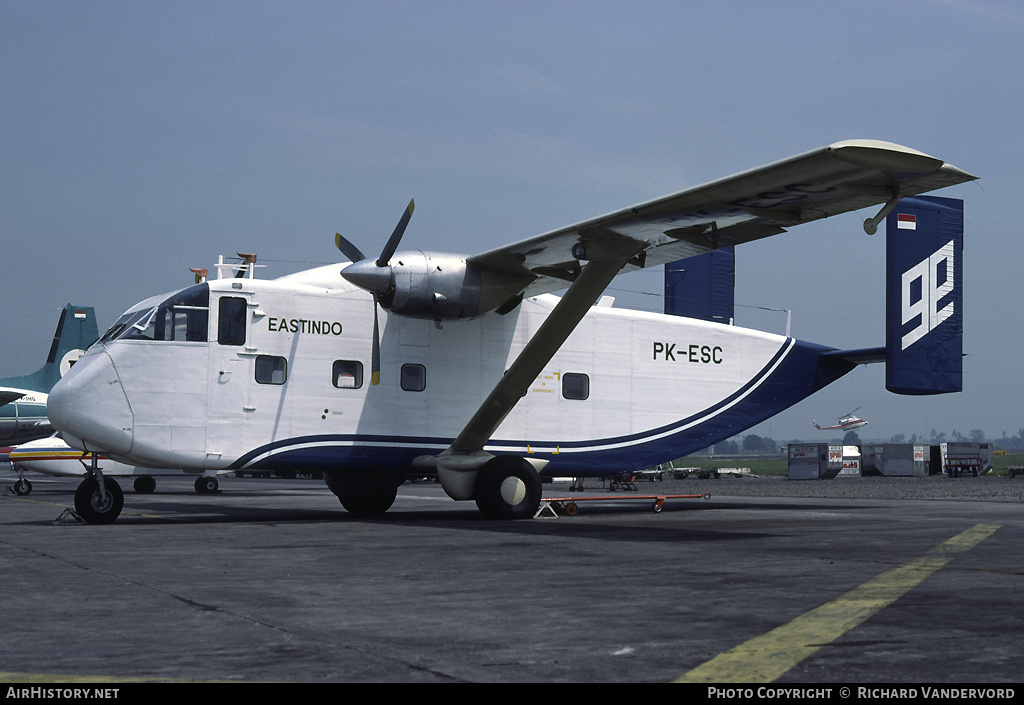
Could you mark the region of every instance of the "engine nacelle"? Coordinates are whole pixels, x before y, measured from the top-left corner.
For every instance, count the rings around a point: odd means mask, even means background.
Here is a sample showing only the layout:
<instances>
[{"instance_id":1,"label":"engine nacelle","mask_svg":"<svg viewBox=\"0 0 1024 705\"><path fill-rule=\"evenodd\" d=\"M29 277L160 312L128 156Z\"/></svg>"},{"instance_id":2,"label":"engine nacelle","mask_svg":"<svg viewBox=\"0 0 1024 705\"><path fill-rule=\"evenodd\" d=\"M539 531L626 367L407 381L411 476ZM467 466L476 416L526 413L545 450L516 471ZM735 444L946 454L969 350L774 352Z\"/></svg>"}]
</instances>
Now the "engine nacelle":
<instances>
[{"instance_id":1,"label":"engine nacelle","mask_svg":"<svg viewBox=\"0 0 1024 705\"><path fill-rule=\"evenodd\" d=\"M464 319L477 317L513 300L529 283L531 279L478 268L468 264L465 259L456 256L418 251L397 252L390 262L392 289L380 297L381 305L393 313L412 317L442 319Z\"/></svg>"}]
</instances>

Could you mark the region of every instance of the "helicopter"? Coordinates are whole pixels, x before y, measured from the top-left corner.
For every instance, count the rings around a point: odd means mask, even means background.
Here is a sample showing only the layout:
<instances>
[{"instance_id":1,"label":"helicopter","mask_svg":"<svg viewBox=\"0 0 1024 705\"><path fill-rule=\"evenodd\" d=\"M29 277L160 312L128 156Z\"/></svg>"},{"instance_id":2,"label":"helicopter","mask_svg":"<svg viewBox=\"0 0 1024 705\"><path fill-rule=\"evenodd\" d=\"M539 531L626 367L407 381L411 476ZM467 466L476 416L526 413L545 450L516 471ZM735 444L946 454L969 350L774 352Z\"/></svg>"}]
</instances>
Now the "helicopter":
<instances>
[{"instance_id":1,"label":"helicopter","mask_svg":"<svg viewBox=\"0 0 1024 705\"><path fill-rule=\"evenodd\" d=\"M819 430L840 430L847 431L856 429L867 425L867 421L854 415L861 407L857 407L852 411L839 417L837 425L827 426L821 426L817 424L816 420L812 421L815 428Z\"/></svg>"}]
</instances>

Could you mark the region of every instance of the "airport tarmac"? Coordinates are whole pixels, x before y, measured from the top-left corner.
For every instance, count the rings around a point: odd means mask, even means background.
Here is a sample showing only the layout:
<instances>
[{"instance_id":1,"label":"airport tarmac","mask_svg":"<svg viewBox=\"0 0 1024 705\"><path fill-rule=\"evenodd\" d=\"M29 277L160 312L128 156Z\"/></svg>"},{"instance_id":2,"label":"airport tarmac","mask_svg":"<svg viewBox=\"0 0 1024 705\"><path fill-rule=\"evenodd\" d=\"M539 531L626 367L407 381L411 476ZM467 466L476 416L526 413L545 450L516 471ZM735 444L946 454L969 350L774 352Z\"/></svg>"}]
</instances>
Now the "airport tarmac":
<instances>
[{"instance_id":1,"label":"airport tarmac","mask_svg":"<svg viewBox=\"0 0 1024 705\"><path fill-rule=\"evenodd\" d=\"M869 497L760 496L737 491L744 480L643 483L641 493L712 493L708 499L669 499L658 514L647 500L580 503L578 515L509 522L483 520L472 503L452 502L434 482L405 484L392 510L382 519L360 520L349 516L321 481L223 477L219 494L197 495L189 477L161 477L155 494L137 495L126 486L124 512L112 526L53 522L72 503L77 480L32 476L32 494L0 496L0 680L9 683L175 681L289 682L624 682L1008 684L1024 676L1024 508L1017 500L949 497L910 500ZM567 495L567 486L546 486L546 496ZM14 477L3 473L0 488Z\"/></svg>"}]
</instances>

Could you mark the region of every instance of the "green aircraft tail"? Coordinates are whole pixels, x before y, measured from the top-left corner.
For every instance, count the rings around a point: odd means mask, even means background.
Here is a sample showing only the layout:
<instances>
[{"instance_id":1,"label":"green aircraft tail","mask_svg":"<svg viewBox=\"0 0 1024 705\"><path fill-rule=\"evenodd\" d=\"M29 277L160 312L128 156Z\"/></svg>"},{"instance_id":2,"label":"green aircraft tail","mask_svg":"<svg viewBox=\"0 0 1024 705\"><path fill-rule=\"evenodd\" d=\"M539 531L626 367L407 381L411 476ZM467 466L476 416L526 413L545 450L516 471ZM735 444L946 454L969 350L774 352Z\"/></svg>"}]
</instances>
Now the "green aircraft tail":
<instances>
[{"instance_id":1,"label":"green aircraft tail","mask_svg":"<svg viewBox=\"0 0 1024 705\"><path fill-rule=\"evenodd\" d=\"M66 371L77 359L82 352L100 337L93 307L79 306L67 304L61 313L52 344L45 364L37 371L28 375L0 378L0 386L9 387L44 393L48 393Z\"/></svg>"}]
</instances>

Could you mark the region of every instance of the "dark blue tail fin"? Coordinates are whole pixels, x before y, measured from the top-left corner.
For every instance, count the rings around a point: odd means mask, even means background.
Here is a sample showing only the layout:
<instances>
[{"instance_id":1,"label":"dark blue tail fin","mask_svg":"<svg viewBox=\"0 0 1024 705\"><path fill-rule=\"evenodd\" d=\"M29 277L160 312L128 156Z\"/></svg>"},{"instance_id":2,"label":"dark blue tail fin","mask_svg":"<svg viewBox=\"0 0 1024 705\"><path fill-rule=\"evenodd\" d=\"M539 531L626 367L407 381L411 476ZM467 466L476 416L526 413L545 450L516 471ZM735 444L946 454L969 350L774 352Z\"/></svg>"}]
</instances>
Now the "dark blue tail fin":
<instances>
[{"instance_id":1,"label":"dark blue tail fin","mask_svg":"<svg viewBox=\"0 0 1024 705\"><path fill-rule=\"evenodd\" d=\"M61 313L46 363L38 370L31 374L0 379L0 386L47 393L87 347L98 339L98 330L94 308L68 304Z\"/></svg>"},{"instance_id":2,"label":"dark blue tail fin","mask_svg":"<svg viewBox=\"0 0 1024 705\"><path fill-rule=\"evenodd\" d=\"M886 332L886 388L893 392L903 394L939 394L962 391L962 357L963 303L962 296L963 202L957 199L919 196L901 200L887 217Z\"/></svg>"},{"instance_id":3,"label":"dark blue tail fin","mask_svg":"<svg viewBox=\"0 0 1024 705\"><path fill-rule=\"evenodd\" d=\"M732 246L675 262L665 264L665 313L727 324L732 322L734 314L735 253Z\"/></svg>"}]
</instances>

